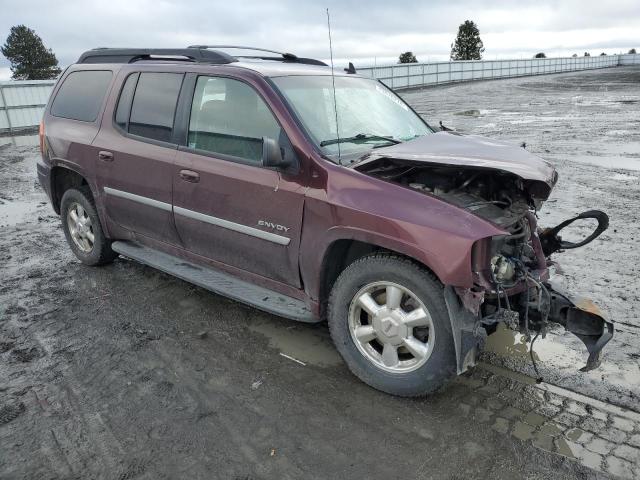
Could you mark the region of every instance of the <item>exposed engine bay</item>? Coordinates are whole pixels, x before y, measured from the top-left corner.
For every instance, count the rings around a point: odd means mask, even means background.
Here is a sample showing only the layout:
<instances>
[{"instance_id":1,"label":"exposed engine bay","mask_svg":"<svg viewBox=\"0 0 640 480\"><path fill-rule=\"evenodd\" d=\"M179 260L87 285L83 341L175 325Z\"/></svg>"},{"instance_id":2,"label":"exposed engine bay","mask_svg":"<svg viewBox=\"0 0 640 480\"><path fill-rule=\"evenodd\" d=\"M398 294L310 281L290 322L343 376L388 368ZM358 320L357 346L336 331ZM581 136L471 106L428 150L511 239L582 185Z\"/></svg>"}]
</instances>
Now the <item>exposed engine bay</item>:
<instances>
[{"instance_id":1,"label":"exposed engine bay","mask_svg":"<svg viewBox=\"0 0 640 480\"><path fill-rule=\"evenodd\" d=\"M539 258L532 243L532 232L535 227L535 214L549 194L534 184L530 184L511 173L485 169L477 169L443 166L413 165L386 159L367 166L366 173L385 179L438 198L464 209L495 224L509 233L496 241L496 250L491 259L491 264L486 266L490 270L482 269L504 288L509 288L516 275L516 261L531 270L540 267Z\"/></svg>"},{"instance_id":2,"label":"exposed engine bay","mask_svg":"<svg viewBox=\"0 0 640 480\"><path fill-rule=\"evenodd\" d=\"M542 229L537 226L537 213L549 195L553 184L524 179L511 172L497 169L419 162L388 158L378 158L355 167L358 171L392 182L437 198L461 208L489 221L504 230L506 234L477 242L472 253L472 267L475 286L469 289L453 288L456 294L445 295L451 316L464 317L459 338L455 338L458 355L458 372L465 371L465 343L473 344L470 334L476 337L492 333L499 322L521 332L532 344L539 335L546 336L549 322L559 323L582 340L590 354L583 371L592 370L600 364L600 352L613 335L613 324L606 320L594 304L586 299L576 299L562 292L549 281L549 266L554 263L550 258L551 254L587 244L599 236L608 226L608 215L599 211L587 211L552 228ZM599 224L592 234L583 240L575 243L563 241L559 234L561 230L575 221L594 218ZM532 353L531 358L537 373L537 368ZM461 309L452 304L459 301Z\"/></svg>"}]
</instances>

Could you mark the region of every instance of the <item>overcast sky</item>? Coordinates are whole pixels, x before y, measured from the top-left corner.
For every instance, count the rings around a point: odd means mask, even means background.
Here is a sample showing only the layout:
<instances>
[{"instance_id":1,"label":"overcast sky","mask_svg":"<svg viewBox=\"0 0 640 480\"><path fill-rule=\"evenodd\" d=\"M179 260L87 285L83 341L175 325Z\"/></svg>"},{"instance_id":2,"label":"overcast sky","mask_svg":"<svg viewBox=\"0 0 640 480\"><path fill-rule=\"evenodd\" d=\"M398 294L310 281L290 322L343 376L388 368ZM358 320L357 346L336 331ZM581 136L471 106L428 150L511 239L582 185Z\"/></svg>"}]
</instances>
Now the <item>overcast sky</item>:
<instances>
[{"instance_id":1,"label":"overcast sky","mask_svg":"<svg viewBox=\"0 0 640 480\"><path fill-rule=\"evenodd\" d=\"M230 44L260 46L323 59L329 57L325 7L330 8L335 59L343 63L350 59L356 66L395 63L400 52L414 51L420 61L446 60L459 25L468 18L478 24L485 49L484 58L529 58L542 50L549 56L567 56L588 51L592 54L625 52L634 47L640 49L640 0L580 0L557 1L552 0L488 1L474 0L450 1L328 0L317 2L297 0L244 0L240 1L196 0L0 0L0 43L4 42L11 26L23 23L41 35L46 46L52 48L62 66L73 63L84 50L100 46L119 47L179 47L194 44ZM0 80L10 77L8 61L0 55Z\"/></svg>"}]
</instances>

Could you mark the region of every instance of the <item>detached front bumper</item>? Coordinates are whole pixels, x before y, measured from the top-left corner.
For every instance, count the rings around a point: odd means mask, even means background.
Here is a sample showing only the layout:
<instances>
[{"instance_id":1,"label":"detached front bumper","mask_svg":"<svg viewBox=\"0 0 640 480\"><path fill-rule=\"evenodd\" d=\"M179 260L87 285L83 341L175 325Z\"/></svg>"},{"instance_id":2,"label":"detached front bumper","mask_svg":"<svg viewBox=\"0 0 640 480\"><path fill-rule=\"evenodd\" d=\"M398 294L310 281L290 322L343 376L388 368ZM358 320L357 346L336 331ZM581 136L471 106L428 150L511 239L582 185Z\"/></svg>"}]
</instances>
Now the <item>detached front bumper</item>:
<instances>
[{"instance_id":1,"label":"detached front bumper","mask_svg":"<svg viewBox=\"0 0 640 480\"><path fill-rule=\"evenodd\" d=\"M562 292L554 285L550 283L549 288L552 300L549 315L549 321L563 325L565 329L578 337L586 346L589 355L586 365L580 370L584 372L597 368L601 363L600 357L602 349L613 338L614 332L614 323L608 320L592 300Z\"/></svg>"},{"instance_id":2,"label":"detached front bumper","mask_svg":"<svg viewBox=\"0 0 640 480\"><path fill-rule=\"evenodd\" d=\"M493 332L498 323L503 323L530 339L531 333L546 335L549 323L557 323L578 337L585 345L589 355L585 366L580 369L584 372L592 370L600 366L602 350L614 335L614 325L591 300L564 292L560 287L550 280L548 266L552 263L549 258L552 253L585 245L601 234L608 227L608 217L602 211L588 211L562 223L555 228L539 231L534 216L529 217L531 231L530 246L536 255L534 265L526 267L523 262L514 261L514 276L519 280L507 286L496 280L496 275L487 275L489 260L495 253L486 241L475 251L474 270L477 280L475 287L467 289L452 287L445 287L445 298L452 326L457 357L457 369L459 374L475 363L475 354L483 345L488 332ZM560 230L575 221L584 218L598 219L598 228L582 242L574 243L563 241L559 234Z\"/></svg>"},{"instance_id":3,"label":"detached front bumper","mask_svg":"<svg viewBox=\"0 0 640 480\"><path fill-rule=\"evenodd\" d=\"M589 354L585 365L579 371L586 372L597 368L601 363L601 352L614 335L614 323L608 319L590 299L565 293L552 282L542 284L548 293L548 302L535 300L530 302L530 308L526 326L521 310L502 310L500 314L493 313L486 316L478 315L466 308L459 294L459 290L452 287L445 287L445 298L451 322L457 359L457 373L460 374L476 364L476 355L483 346L489 330L498 323L504 323L526 335L531 331L546 335L547 322L561 324L566 330L579 338L585 345ZM513 297L512 302L517 303L517 299Z\"/></svg>"}]
</instances>

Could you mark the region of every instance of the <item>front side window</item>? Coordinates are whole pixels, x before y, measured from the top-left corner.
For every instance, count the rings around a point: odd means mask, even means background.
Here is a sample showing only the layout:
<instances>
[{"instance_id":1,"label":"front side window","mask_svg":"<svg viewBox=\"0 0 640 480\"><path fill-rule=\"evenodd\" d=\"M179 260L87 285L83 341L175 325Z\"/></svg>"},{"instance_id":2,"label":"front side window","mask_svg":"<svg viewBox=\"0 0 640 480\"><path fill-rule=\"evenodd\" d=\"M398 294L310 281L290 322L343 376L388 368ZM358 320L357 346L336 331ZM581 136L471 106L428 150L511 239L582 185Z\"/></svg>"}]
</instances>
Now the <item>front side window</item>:
<instances>
[{"instance_id":1,"label":"front side window","mask_svg":"<svg viewBox=\"0 0 640 480\"><path fill-rule=\"evenodd\" d=\"M193 100L188 133L188 144L191 148L234 157L259 164L262 158L262 138L267 137L279 140L281 135L281 128L268 107L253 88L242 82L227 78L201 76L197 81Z\"/></svg>"},{"instance_id":2,"label":"front side window","mask_svg":"<svg viewBox=\"0 0 640 480\"><path fill-rule=\"evenodd\" d=\"M94 122L97 118L112 77L112 71L77 71L71 73L66 77L57 94L52 104L50 112L53 116L88 122Z\"/></svg>"},{"instance_id":3,"label":"front side window","mask_svg":"<svg viewBox=\"0 0 640 480\"><path fill-rule=\"evenodd\" d=\"M356 77L337 76L333 78L328 76L298 76L276 77L272 79L292 108L313 141L331 159L339 163L339 156L355 158L364 154L372 148L389 145L412 139L432 132L425 122L391 91L377 81ZM333 79L335 80L335 99L334 97Z\"/></svg>"},{"instance_id":4,"label":"front side window","mask_svg":"<svg viewBox=\"0 0 640 480\"><path fill-rule=\"evenodd\" d=\"M134 94L129 121L129 133L156 140L167 142L171 141L174 118L177 102L184 74L170 73L141 73Z\"/></svg>"}]
</instances>

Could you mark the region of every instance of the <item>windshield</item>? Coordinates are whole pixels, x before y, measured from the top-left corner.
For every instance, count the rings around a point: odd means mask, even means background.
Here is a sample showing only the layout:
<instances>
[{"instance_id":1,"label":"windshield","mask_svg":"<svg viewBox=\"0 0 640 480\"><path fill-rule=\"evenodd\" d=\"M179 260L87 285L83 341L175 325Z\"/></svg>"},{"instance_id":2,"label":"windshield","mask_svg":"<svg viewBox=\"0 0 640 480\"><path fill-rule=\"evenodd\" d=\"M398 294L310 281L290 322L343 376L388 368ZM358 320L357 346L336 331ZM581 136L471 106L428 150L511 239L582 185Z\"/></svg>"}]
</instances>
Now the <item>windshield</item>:
<instances>
[{"instance_id":1,"label":"windshield","mask_svg":"<svg viewBox=\"0 0 640 480\"><path fill-rule=\"evenodd\" d=\"M373 148L390 145L415 138L432 132L425 122L391 91L377 81L356 77L335 76L335 102L334 104L332 76L289 76L271 78L289 103L311 138L325 155L337 163L342 159L354 159L363 155ZM336 103L338 113L336 126Z\"/></svg>"}]
</instances>

